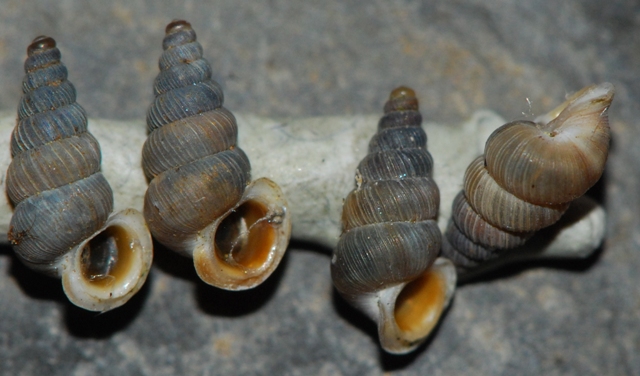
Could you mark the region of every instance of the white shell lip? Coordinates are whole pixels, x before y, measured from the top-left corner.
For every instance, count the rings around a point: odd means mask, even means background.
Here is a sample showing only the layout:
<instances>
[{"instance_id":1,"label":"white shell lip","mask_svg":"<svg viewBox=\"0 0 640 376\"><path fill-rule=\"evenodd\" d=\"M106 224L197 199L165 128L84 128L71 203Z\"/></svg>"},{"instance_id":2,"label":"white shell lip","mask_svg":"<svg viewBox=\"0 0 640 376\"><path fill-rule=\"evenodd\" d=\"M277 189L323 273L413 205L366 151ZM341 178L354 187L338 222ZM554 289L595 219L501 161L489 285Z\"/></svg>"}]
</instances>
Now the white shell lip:
<instances>
[{"instance_id":1,"label":"white shell lip","mask_svg":"<svg viewBox=\"0 0 640 376\"><path fill-rule=\"evenodd\" d=\"M59 266L59 273L62 278L63 289L71 302L77 306L92 311L104 312L121 306L137 293L145 282L150 270L153 257L153 247L150 233L143 216L140 212L134 209L127 209L111 215L104 227L70 251L62 260ZM129 265L115 281L110 285L95 283L89 280L84 274L82 268L82 250L91 240L107 229L116 226L124 231L129 240L128 244L130 253L128 261Z\"/></svg>"},{"instance_id":2,"label":"white shell lip","mask_svg":"<svg viewBox=\"0 0 640 376\"><path fill-rule=\"evenodd\" d=\"M439 257L434 262L419 279L429 275L436 278L429 280L436 283L427 289L433 294L428 297L429 301L422 302L427 305L421 308L420 320L413 329L404 328L399 325L396 307L397 300L401 293L407 285L415 281L409 281L369 294L354 298L351 302L354 306L360 309L378 324L379 343L386 352L399 355L408 353L414 350L427 339L440 320L442 314L450 304L456 288L457 276L454 264L448 259Z\"/></svg>"},{"instance_id":3,"label":"white shell lip","mask_svg":"<svg viewBox=\"0 0 640 376\"><path fill-rule=\"evenodd\" d=\"M193 251L194 266L200 278L206 283L219 288L236 291L249 289L259 285L270 276L277 267L282 259L289 243L292 224L287 202L283 193L279 186L268 178L260 178L251 183L246 189L244 195L237 205L197 234ZM274 236L267 246L266 254L261 261L257 261L259 265L245 265L232 258L230 262L224 259L217 250L216 235L222 222L244 204L254 202L267 212L255 223L267 221Z\"/></svg>"},{"instance_id":4,"label":"white shell lip","mask_svg":"<svg viewBox=\"0 0 640 376\"><path fill-rule=\"evenodd\" d=\"M552 110L535 118L533 122L546 125L560 116L560 114L568 109L574 108L600 100L605 102L599 105L604 105L608 106L613 98L615 91L614 86L608 82L602 82L604 83L588 86L569 96L568 96L564 102Z\"/></svg>"}]
</instances>

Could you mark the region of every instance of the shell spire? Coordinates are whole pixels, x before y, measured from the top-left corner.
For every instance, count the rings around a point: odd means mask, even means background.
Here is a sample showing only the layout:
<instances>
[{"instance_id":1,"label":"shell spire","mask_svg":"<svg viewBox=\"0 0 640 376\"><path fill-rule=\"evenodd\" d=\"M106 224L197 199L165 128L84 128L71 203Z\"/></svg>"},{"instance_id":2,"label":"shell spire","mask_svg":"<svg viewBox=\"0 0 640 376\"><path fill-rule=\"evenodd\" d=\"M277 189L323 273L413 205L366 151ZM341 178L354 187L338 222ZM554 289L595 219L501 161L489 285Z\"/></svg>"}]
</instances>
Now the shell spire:
<instances>
[{"instance_id":1,"label":"shell spire","mask_svg":"<svg viewBox=\"0 0 640 376\"><path fill-rule=\"evenodd\" d=\"M343 232L332 258L331 270L334 286L347 301L364 312L377 322L381 345L387 351L393 353L406 353L416 348L431 332L452 297L456 281L453 265L446 259L437 259L441 243L441 235L435 220L439 205L439 191L432 177L433 160L426 148L427 136L421 126L422 119L414 91L404 86L391 91L390 97L384 107L385 112L369 145L369 153L360 163L356 172L357 187L345 199L342 218Z\"/></svg>"},{"instance_id":2,"label":"shell spire","mask_svg":"<svg viewBox=\"0 0 640 376\"><path fill-rule=\"evenodd\" d=\"M144 213L154 237L165 246L184 255L194 258L194 265L200 278L207 283L224 289L239 290L254 287L266 279L275 269L283 256L289 240L291 224L286 202L280 188L271 180L264 178L251 182L249 159L237 144L237 125L234 115L223 107L223 93L219 84L211 79L211 66L202 56L202 47L196 40L196 33L187 21L177 20L168 24L162 45L164 50L159 61L160 72L154 83L155 98L147 113L148 137L143 148L143 168L149 184L145 198Z\"/></svg>"},{"instance_id":3,"label":"shell spire","mask_svg":"<svg viewBox=\"0 0 640 376\"><path fill-rule=\"evenodd\" d=\"M61 55L53 38L43 36L35 38L27 50L27 58L24 65L23 93L18 110L18 122L12 134L11 145L12 161L7 172L7 193L15 208L11 222L8 237L18 258L32 269L54 276L61 277L65 293L74 304L89 310L104 311L121 305L140 289L147 276L152 256L151 239L141 214L131 210L113 215L113 195L110 186L100 171L101 153L98 142L87 130L87 118L84 110L76 101L76 89L67 79L67 68L60 62Z\"/></svg>"},{"instance_id":4,"label":"shell spire","mask_svg":"<svg viewBox=\"0 0 640 376\"><path fill-rule=\"evenodd\" d=\"M465 173L464 188L454 200L452 219L448 226L443 254L453 260L460 269L474 268L486 260L498 257L502 250L514 248L523 244L537 231L558 221L573 200L581 196L601 178L607 158L611 136L608 119L608 109L614 97L614 86L608 83L586 87L570 97L556 109L531 121L516 121L505 124L492 133L485 144L485 153L472 162Z\"/></svg>"}]
</instances>

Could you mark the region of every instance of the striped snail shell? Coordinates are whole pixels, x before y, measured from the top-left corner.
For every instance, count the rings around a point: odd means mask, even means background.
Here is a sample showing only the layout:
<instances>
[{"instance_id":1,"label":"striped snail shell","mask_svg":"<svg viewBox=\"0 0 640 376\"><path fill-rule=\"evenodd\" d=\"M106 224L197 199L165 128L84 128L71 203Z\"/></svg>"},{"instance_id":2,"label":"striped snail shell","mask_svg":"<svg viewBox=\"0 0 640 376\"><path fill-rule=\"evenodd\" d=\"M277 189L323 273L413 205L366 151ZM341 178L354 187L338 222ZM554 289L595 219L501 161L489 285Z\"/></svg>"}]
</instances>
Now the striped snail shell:
<instances>
[{"instance_id":1,"label":"striped snail shell","mask_svg":"<svg viewBox=\"0 0 640 376\"><path fill-rule=\"evenodd\" d=\"M609 150L610 132L608 121L608 110L614 95L614 87L609 82L587 87L576 93L554 110L532 121L515 121L504 125L492 133L485 145L485 153L472 162L466 171L464 179L464 190L459 193L453 203L452 218L447 229L443 255L453 260L460 269L475 268L484 261L498 256L502 250L520 246L537 231L554 223L560 218L573 200L581 196L598 181L603 172Z\"/></svg>"},{"instance_id":2,"label":"striped snail shell","mask_svg":"<svg viewBox=\"0 0 640 376\"><path fill-rule=\"evenodd\" d=\"M164 51L159 60L160 72L154 83L155 98L147 113L148 138L143 147L143 168L149 184L144 203L144 214L154 237L165 246L184 255L193 257L196 271L204 282L227 290L242 290L258 286L273 272L284 255L290 235L291 223L286 201L279 187L269 179L261 178L251 183L250 164L246 155L237 145L237 127L234 115L223 107L223 93L219 84L211 79L211 66L202 56L202 49L190 24L181 20L172 22L167 26L163 44Z\"/></svg>"},{"instance_id":3,"label":"striped snail shell","mask_svg":"<svg viewBox=\"0 0 640 376\"><path fill-rule=\"evenodd\" d=\"M147 277L152 258L152 246L151 237L141 214L131 208L112 216L113 196L110 186L100 171L101 153L97 140L87 131L87 118L84 110L76 101L75 87L67 80L67 70L60 60L61 54L51 37L37 37L28 48L22 96L18 111L18 122L12 134L11 145L12 161L7 172L7 194L15 208L11 221L8 237L18 258L30 268L62 279L64 291L72 303L88 310L105 311L122 305L140 289Z\"/></svg>"},{"instance_id":4,"label":"striped snail shell","mask_svg":"<svg viewBox=\"0 0 640 376\"><path fill-rule=\"evenodd\" d=\"M431 178L433 161L426 147L427 136L421 126L422 119L414 91L404 86L392 91L384 109L385 114L379 122L378 131L370 141L368 154L360 163L356 172L357 187L345 199L342 217L343 231L332 259L331 270L334 285L342 296L377 322L380 341L385 351L393 353L406 353L416 348L428 336L451 299L455 288L456 276L453 264L443 258L437 258L441 244L441 235L435 220L439 206L439 189Z\"/></svg>"}]
</instances>

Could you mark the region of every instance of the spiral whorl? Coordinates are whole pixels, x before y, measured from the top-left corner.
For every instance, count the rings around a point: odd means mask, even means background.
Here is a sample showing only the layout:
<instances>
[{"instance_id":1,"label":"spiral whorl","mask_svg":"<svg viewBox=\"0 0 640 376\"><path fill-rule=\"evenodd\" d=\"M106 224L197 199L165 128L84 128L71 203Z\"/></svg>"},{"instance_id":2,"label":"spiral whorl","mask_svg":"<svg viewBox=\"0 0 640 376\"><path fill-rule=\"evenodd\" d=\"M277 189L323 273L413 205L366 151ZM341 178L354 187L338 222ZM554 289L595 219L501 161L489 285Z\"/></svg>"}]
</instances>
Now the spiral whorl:
<instances>
[{"instance_id":1,"label":"spiral whorl","mask_svg":"<svg viewBox=\"0 0 640 376\"><path fill-rule=\"evenodd\" d=\"M608 110L614 95L614 88L609 82L585 88L569 98L559 107L534 121L515 121L498 128L488 139L485 146L485 154L472 162L465 173L463 190L454 200L452 219L447 229L443 255L453 260L460 269L476 267L486 260L497 257L500 251L520 246L537 231L556 222L568 207L571 201L585 193L601 176L607 159L610 137L608 121Z\"/></svg>"},{"instance_id":2,"label":"spiral whorl","mask_svg":"<svg viewBox=\"0 0 640 376\"><path fill-rule=\"evenodd\" d=\"M159 65L161 70L154 83L155 98L147 114L149 137L143 149L143 168L150 182L145 201L145 214L153 234L160 242L175 250L183 251L190 246L183 241L233 207L240 198L250 180L250 163L244 152L236 146L237 136L237 126L234 116L223 107L223 94L219 85L211 79L211 69L209 64L202 56L202 47L196 40L196 34L187 21L174 21L167 26Z\"/></svg>"},{"instance_id":3,"label":"spiral whorl","mask_svg":"<svg viewBox=\"0 0 640 376\"><path fill-rule=\"evenodd\" d=\"M37 37L29 47L24 67L26 74L23 80L23 93L18 110L18 123L12 134L11 145L12 162L7 173L7 193L15 208L8 236L18 256L30 267L52 274L57 274L50 267L64 254L103 226L113 208L113 197L111 189L100 171L101 152L96 140L87 130L87 118L82 107L76 103L75 87L67 79L67 70L60 60L61 55L54 40L49 37Z\"/></svg>"},{"instance_id":4,"label":"spiral whorl","mask_svg":"<svg viewBox=\"0 0 640 376\"><path fill-rule=\"evenodd\" d=\"M373 291L397 283L414 279L431 265L440 247L440 234L435 221L439 204L439 191L431 176L433 164L432 158L426 148L427 137L421 126L421 118L414 90L402 87L394 90L385 106L385 114L379 122L378 131L369 143L369 153L360 163L356 172L357 188L348 195L343 206L343 233L339 241L332 264L332 273L335 286L342 293L348 295Z\"/></svg>"}]
</instances>

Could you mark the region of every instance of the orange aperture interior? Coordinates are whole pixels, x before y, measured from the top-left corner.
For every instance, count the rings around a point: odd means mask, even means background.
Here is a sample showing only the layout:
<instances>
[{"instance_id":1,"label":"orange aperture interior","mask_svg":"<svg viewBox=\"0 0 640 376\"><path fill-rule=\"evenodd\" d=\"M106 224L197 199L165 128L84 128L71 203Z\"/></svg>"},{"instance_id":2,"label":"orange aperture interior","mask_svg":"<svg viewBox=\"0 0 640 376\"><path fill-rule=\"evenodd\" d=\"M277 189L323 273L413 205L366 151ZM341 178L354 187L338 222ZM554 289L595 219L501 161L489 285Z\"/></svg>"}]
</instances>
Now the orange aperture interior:
<instances>
[{"instance_id":1,"label":"orange aperture interior","mask_svg":"<svg viewBox=\"0 0 640 376\"><path fill-rule=\"evenodd\" d=\"M82 273L86 280L93 285L102 288L110 288L126 277L130 270L134 260L134 249L131 238L125 228L115 225L108 227L88 242L82 250L81 259L81 263Z\"/></svg>"},{"instance_id":2,"label":"orange aperture interior","mask_svg":"<svg viewBox=\"0 0 640 376\"><path fill-rule=\"evenodd\" d=\"M215 247L218 257L228 265L242 269L254 269L262 267L267 261L276 240L276 229L268 218L269 210L263 203L253 200L249 200L237 208L222 221L215 235Z\"/></svg>"},{"instance_id":3,"label":"orange aperture interior","mask_svg":"<svg viewBox=\"0 0 640 376\"><path fill-rule=\"evenodd\" d=\"M396 322L400 330L404 332L409 339L419 339L429 334L429 333L437 323L444 307L446 288L446 284L444 276L440 273L430 269L415 280L406 285L397 298L394 311Z\"/></svg>"}]
</instances>

